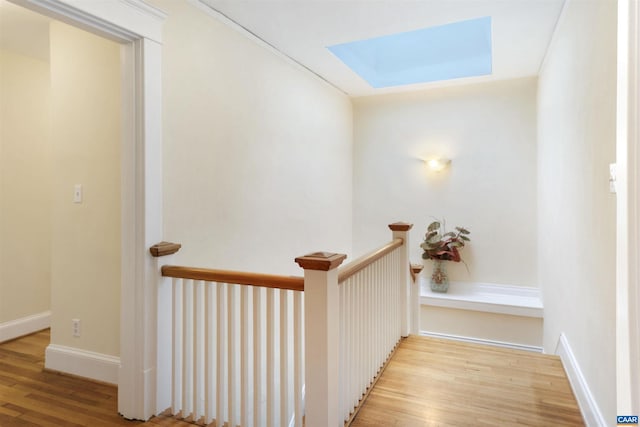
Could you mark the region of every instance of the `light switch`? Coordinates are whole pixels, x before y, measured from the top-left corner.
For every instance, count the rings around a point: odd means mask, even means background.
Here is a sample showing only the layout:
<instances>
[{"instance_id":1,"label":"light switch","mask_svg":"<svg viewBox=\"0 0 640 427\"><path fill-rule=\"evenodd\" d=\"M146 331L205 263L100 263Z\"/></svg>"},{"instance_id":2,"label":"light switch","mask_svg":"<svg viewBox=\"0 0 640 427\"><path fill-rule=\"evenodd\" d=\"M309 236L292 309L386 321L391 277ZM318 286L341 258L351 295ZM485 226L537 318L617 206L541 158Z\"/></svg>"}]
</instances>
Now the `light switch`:
<instances>
[{"instance_id":1,"label":"light switch","mask_svg":"<svg viewBox=\"0 0 640 427\"><path fill-rule=\"evenodd\" d=\"M609 165L609 187L610 193L615 193L617 192L616 187L617 176L616 165L617 164L613 163Z\"/></svg>"},{"instance_id":2,"label":"light switch","mask_svg":"<svg viewBox=\"0 0 640 427\"><path fill-rule=\"evenodd\" d=\"M81 184L78 184L74 185L74 191L73 202L76 203L82 203L83 197L82 189L82 185Z\"/></svg>"}]
</instances>

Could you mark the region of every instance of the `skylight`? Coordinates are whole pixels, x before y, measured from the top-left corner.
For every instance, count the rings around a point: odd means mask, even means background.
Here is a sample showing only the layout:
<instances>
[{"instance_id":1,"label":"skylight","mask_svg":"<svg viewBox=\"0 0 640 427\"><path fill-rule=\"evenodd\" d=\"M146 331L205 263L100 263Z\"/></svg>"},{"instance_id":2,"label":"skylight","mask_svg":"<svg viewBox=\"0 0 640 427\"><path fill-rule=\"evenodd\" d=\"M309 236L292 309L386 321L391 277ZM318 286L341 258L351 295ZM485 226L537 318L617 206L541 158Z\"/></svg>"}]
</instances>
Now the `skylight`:
<instances>
[{"instance_id":1,"label":"skylight","mask_svg":"<svg viewBox=\"0 0 640 427\"><path fill-rule=\"evenodd\" d=\"M486 75L492 73L492 56L491 17L482 17L423 29L330 46L328 49L374 88L379 88Z\"/></svg>"}]
</instances>

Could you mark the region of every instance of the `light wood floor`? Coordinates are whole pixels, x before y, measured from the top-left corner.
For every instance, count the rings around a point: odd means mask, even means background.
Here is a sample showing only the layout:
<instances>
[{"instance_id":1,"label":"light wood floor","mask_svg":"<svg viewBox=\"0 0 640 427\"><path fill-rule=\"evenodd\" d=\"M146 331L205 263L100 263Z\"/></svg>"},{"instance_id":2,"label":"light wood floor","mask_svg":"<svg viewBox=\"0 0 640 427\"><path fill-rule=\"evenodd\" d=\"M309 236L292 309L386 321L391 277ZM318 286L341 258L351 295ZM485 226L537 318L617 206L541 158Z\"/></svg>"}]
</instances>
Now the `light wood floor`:
<instances>
[{"instance_id":1,"label":"light wood floor","mask_svg":"<svg viewBox=\"0 0 640 427\"><path fill-rule=\"evenodd\" d=\"M156 417L145 423L126 420L117 414L117 387L62 374L43 371L44 363L44 351L50 340L49 331L46 330L23 338L0 344L0 427L28 427L32 426L63 427L89 426L94 427L129 426L193 426L192 424L166 417Z\"/></svg>"},{"instance_id":2,"label":"light wood floor","mask_svg":"<svg viewBox=\"0 0 640 427\"><path fill-rule=\"evenodd\" d=\"M430 338L411 336L402 342L353 422L351 427L372 426L515 426L584 426L582 418L559 358L554 356Z\"/></svg>"},{"instance_id":3,"label":"light wood floor","mask_svg":"<svg viewBox=\"0 0 640 427\"><path fill-rule=\"evenodd\" d=\"M410 337L403 341L351 426L489 426L496 427L522 425L531 426L579 426L584 425L560 362L557 357L420 337ZM61 374L43 371L45 346L49 343L49 331L44 331L0 345L0 427L26 426L69 427L84 426L174 426L185 427L193 424L163 416L156 417L145 423L125 420L117 414L117 387Z\"/></svg>"}]
</instances>

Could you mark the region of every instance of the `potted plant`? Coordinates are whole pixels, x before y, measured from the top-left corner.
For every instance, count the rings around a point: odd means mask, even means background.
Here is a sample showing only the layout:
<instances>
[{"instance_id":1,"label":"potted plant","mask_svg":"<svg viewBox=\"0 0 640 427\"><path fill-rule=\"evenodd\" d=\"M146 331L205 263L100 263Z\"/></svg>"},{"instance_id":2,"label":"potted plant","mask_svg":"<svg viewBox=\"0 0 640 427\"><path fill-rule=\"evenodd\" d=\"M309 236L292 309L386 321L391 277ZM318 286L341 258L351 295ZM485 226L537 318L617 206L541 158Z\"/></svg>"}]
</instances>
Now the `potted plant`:
<instances>
[{"instance_id":1,"label":"potted plant","mask_svg":"<svg viewBox=\"0 0 640 427\"><path fill-rule=\"evenodd\" d=\"M455 227L456 232L447 232L442 224L438 221L434 221L428 226L423 243L421 245L423 252L422 258L434 260L434 267L430 282L432 290L438 292L447 292L449 286L449 282L443 261L463 262L460 255L460 251L464 248L466 242L470 241L469 235L470 231L463 227Z\"/></svg>"}]
</instances>

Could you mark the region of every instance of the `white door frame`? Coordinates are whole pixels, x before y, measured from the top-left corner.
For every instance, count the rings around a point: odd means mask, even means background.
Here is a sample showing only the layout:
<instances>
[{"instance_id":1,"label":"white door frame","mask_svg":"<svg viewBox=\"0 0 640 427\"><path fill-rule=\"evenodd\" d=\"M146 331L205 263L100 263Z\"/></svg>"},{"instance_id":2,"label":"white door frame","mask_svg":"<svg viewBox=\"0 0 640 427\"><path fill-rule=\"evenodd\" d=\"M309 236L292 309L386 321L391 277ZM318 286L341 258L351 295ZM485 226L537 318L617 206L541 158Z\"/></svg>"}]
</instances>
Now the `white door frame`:
<instances>
[{"instance_id":1,"label":"white door frame","mask_svg":"<svg viewBox=\"0 0 640 427\"><path fill-rule=\"evenodd\" d=\"M636 0L618 0L618 54L617 69L618 77L617 100L617 151L616 156L618 180L617 185L617 260L616 299L616 341L617 411L618 415L640 415L640 237L640 187L639 176L640 160L639 105L640 75L638 65L640 54L640 44L638 40L640 33L640 9Z\"/></svg>"},{"instance_id":2,"label":"white door frame","mask_svg":"<svg viewBox=\"0 0 640 427\"><path fill-rule=\"evenodd\" d=\"M122 44L123 114L123 129L121 171L122 215L122 267L120 321L120 364L118 384L118 410L125 418L146 420L156 413L156 336L158 269L147 248L162 240L162 189L161 46L162 24L166 16L163 12L139 0L9 0L19 5L118 42Z\"/></svg>"}]
</instances>

